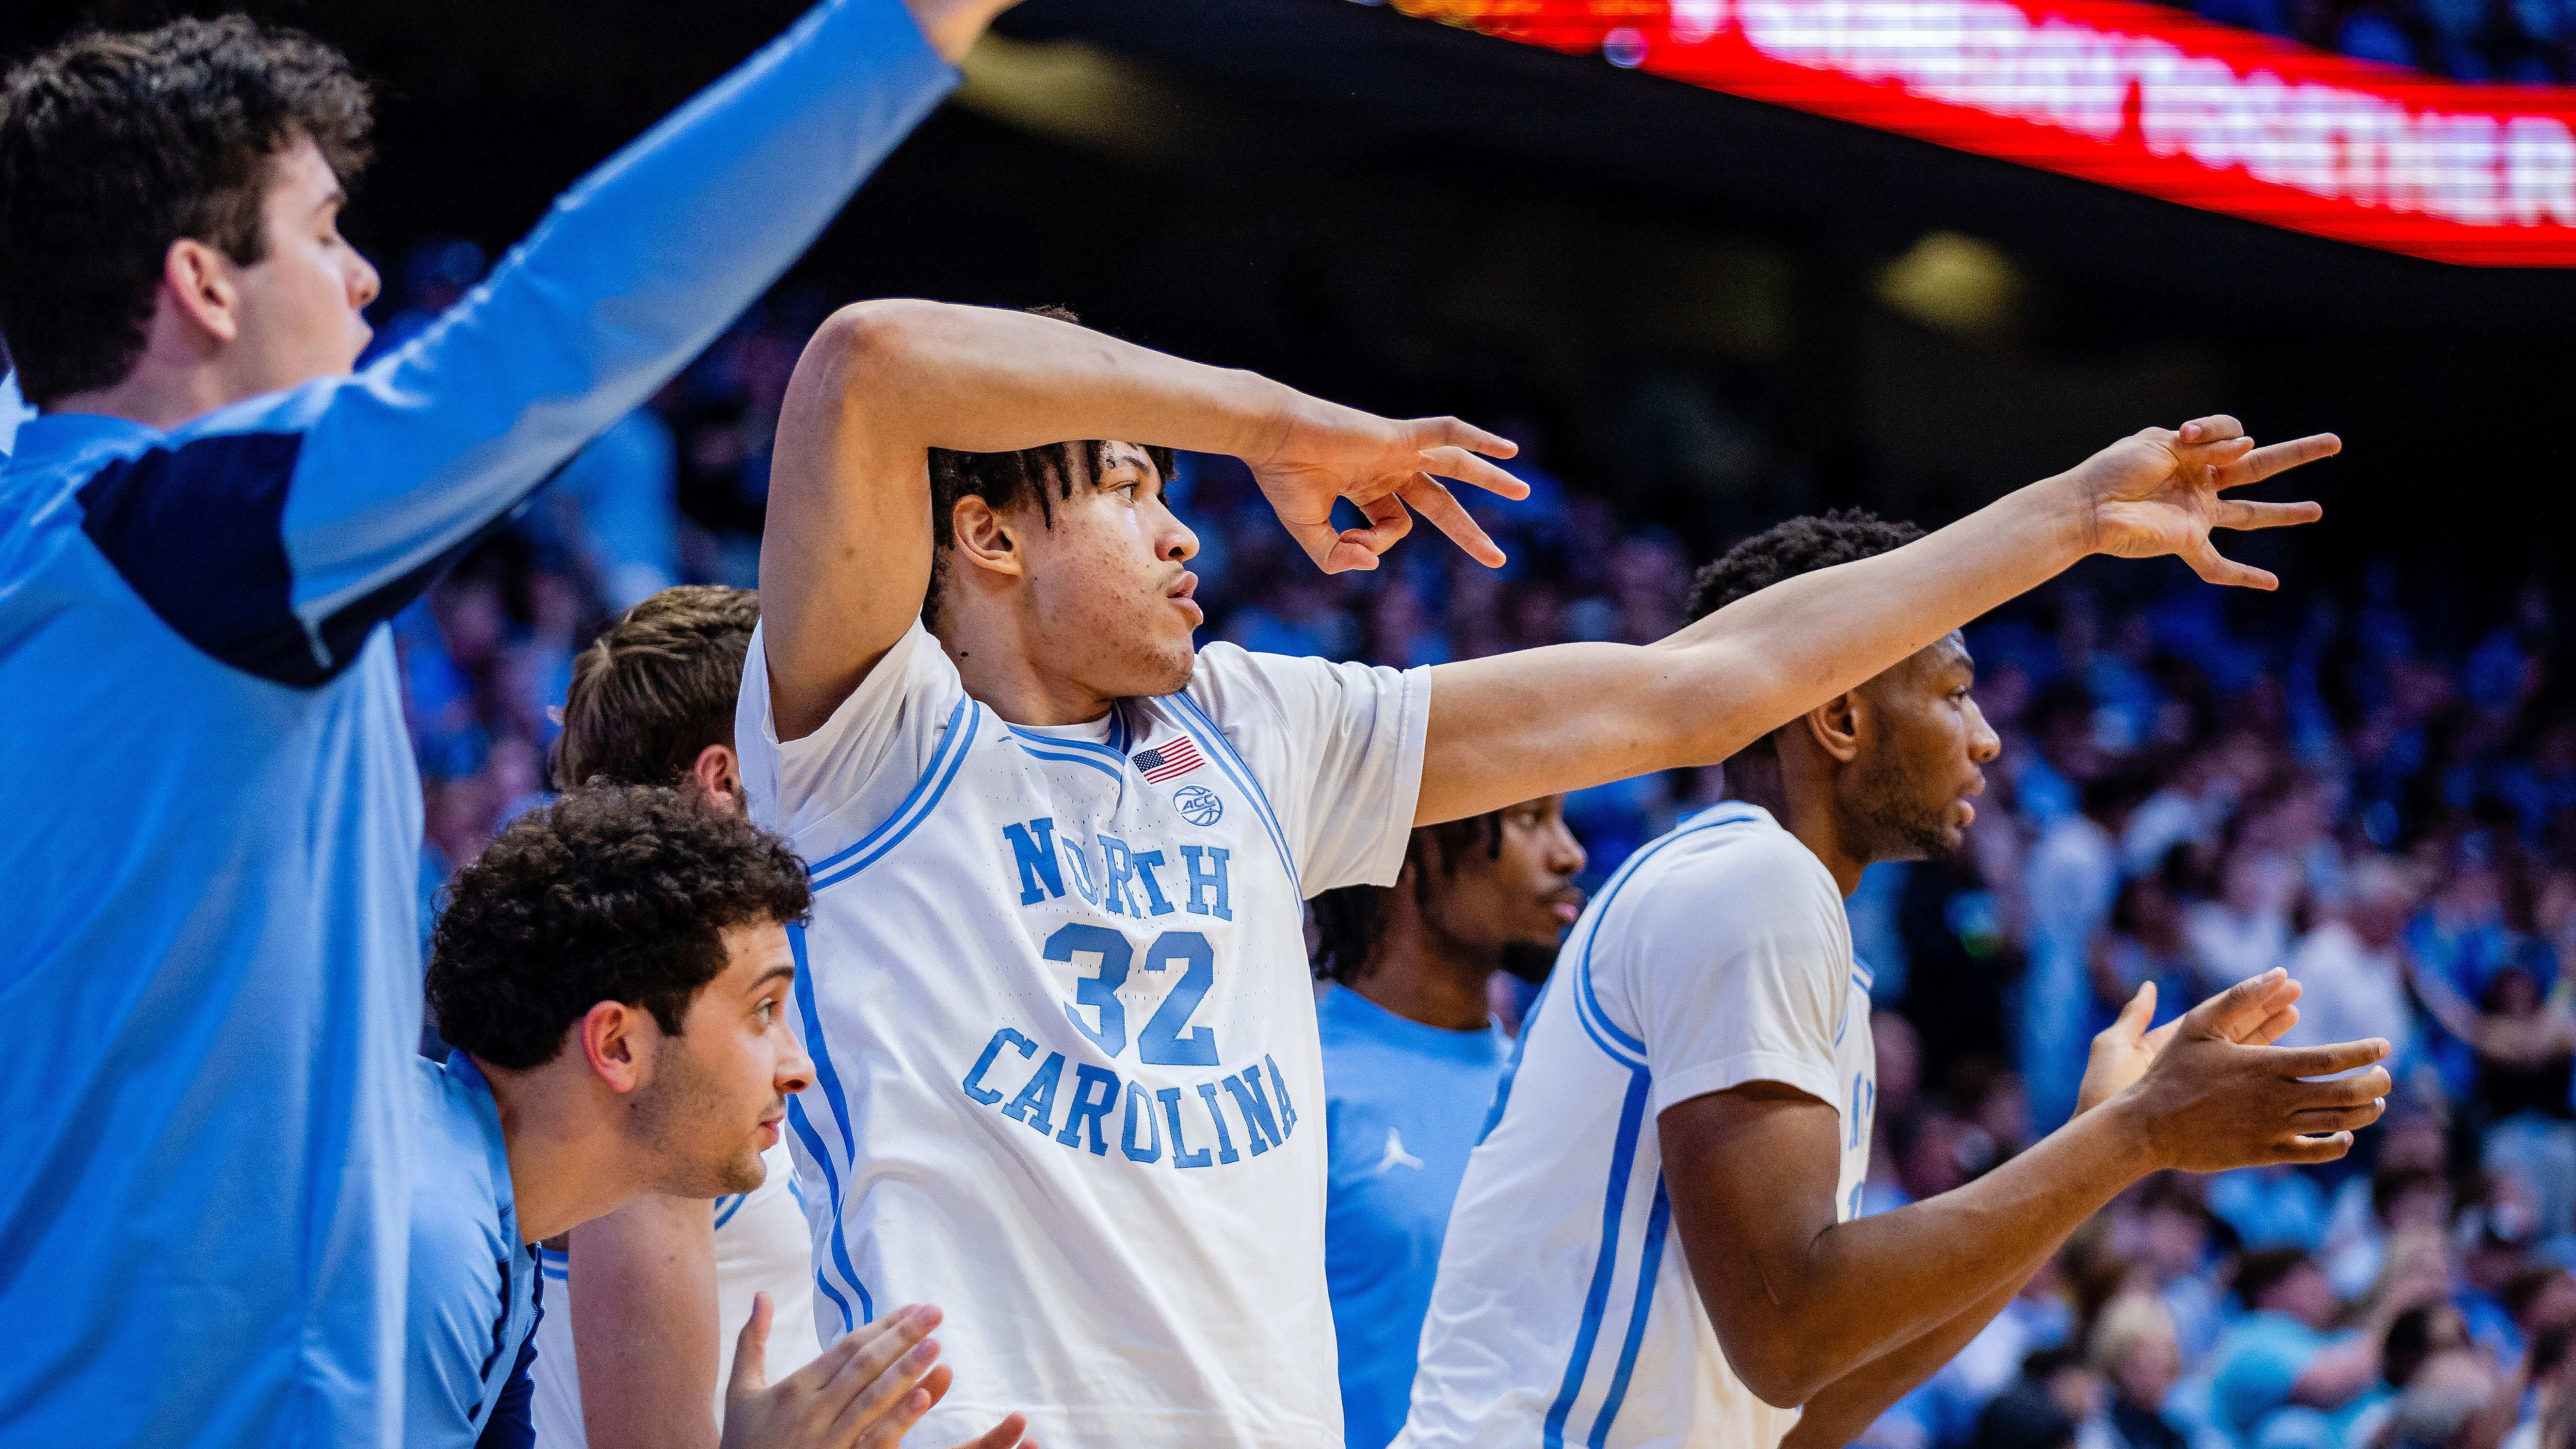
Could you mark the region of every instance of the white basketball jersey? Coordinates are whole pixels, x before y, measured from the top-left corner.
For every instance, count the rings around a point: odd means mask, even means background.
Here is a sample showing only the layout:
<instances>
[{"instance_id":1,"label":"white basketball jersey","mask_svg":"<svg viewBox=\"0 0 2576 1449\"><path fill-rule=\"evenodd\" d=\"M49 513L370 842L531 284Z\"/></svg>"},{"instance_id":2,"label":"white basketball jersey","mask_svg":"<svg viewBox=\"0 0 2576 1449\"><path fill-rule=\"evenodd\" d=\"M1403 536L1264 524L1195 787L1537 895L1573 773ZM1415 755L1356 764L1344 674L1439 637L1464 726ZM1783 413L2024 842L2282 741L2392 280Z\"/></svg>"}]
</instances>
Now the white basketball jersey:
<instances>
[{"instance_id":1,"label":"white basketball jersey","mask_svg":"<svg viewBox=\"0 0 2576 1449\"><path fill-rule=\"evenodd\" d=\"M1428 675L1206 648L1182 694L1122 701L1101 722L1045 729L1012 726L969 697L938 642L916 625L819 731L780 747L770 716L763 636L754 632L736 727L752 818L785 832L810 865L816 892L810 925L794 932L799 1012L817 1083L790 1106L792 1136L807 1182L824 1338L907 1302L937 1303L955 1386L910 1442L946 1446L1024 1410L1040 1443L1137 1449L1340 1445L1341 1423L1322 1245L1326 1168L1319 1040L1303 934L1303 897L1340 884L1393 881L1411 829L1428 703Z\"/></svg>"},{"instance_id":2,"label":"white basketball jersey","mask_svg":"<svg viewBox=\"0 0 2576 1449\"><path fill-rule=\"evenodd\" d=\"M1835 1106L1842 1120L1837 1217L1854 1217L1867 1166L1875 1090L1868 973L1855 963L1841 894L1820 861L1761 809L1732 801L1701 813L1633 855L1576 924L1522 1038L1483 1141L1472 1154L1445 1241L1401 1449L1705 1446L1709 1449L1774 1449L1799 1415L1761 1403L1729 1368L1671 1229L1655 1119L1672 1104L1753 1081L1781 1081Z\"/></svg>"},{"instance_id":3,"label":"white basketball jersey","mask_svg":"<svg viewBox=\"0 0 2576 1449\"><path fill-rule=\"evenodd\" d=\"M819 1353L814 1324L809 1238L790 1148L784 1140L764 1152L765 1180L753 1192L714 1199L710 1205L718 1302L719 1359L714 1409L719 1426L738 1335L750 1316L754 1295L766 1291L773 1298L773 1316L766 1354L766 1369L772 1384L801 1367ZM536 1449L587 1449L571 1312L572 1266L566 1252L542 1249L543 1311L536 1337L538 1355L531 1371L531 1410Z\"/></svg>"}]
</instances>

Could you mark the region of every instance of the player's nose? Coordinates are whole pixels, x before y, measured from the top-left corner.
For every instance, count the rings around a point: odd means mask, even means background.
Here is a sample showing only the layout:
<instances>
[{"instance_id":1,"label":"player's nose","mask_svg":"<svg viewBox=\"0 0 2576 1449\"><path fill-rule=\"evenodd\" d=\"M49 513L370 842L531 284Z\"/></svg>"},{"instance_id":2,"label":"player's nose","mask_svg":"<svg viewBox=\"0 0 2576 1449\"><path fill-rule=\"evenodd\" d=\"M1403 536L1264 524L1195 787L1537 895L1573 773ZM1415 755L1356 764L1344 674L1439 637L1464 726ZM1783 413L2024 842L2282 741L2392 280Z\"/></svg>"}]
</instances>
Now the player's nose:
<instances>
[{"instance_id":1,"label":"player's nose","mask_svg":"<svg viewBox=\"0 0 2576 1449\"><path fill-rule=\"evenodd\" d=\"M813 1084L813 1068L810 1056L799 1045L787 1052L780 1060L774 1078L775 1085L783 1095L796 1096Z\"/></svg>"},{"instance_id":2,"label":"player's nose","mask_svg":"<svg viewBox=\"0 0 2576 1449\"><path fill-rule=\"evenodd\" d=\"M349 282L349 292L353 308L364 309L380 296L381 280L378 270L363 256L354 256Z\"/></svg>"}]
</instances>

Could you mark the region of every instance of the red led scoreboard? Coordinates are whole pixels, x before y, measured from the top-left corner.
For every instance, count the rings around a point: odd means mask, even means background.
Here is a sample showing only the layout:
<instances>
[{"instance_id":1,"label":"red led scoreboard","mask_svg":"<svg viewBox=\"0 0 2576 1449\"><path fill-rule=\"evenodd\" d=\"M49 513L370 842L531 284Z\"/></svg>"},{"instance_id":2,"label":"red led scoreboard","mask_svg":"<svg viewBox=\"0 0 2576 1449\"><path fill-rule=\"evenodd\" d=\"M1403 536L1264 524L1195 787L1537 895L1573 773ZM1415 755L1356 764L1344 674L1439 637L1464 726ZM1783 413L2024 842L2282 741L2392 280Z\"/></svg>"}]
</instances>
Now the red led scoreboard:
<instances>
[{"instance_id":1,"label":"red led scoreboard","mask_svg":"<svg viewBox=\"0 0 2576 1449\"><path fill-rule=\"evenodd\" d=\"M2445 262L2499 266L2576 266L2576 88L2461 84L2210 23L2145 0L1392 0L1401 11L1753 98L2274 225Z\"/></svg>"}]
</instances>

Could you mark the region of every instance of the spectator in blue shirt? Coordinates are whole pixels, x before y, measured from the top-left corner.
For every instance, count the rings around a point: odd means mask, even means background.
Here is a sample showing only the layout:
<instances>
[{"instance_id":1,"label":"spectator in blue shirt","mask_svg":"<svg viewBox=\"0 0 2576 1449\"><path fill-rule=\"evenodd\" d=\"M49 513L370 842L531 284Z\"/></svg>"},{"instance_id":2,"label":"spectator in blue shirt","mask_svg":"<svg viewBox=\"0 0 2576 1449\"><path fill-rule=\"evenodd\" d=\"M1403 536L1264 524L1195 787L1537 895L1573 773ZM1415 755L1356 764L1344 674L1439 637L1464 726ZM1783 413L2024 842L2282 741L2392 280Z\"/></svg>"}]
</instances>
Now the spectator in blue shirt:
<instances>
[{"instance_id":1,"label":"spectator in blue shirt","mask_svg":"<svg viewBox=\"0 0 2576 1449\"><path fill-rule=\"evenodd\" d=\"M1573 882L1587 859L1563 819L1563 796L1548 796L1488 814L1417 829L1393 887L1347 886L1316 897L1317 971L1331 979L1318 1004L1325 1073L1329 1169L1326 1227L1327 1272L1338 1346L1346 1441L1350 1449L1382 1449L1404 1428L1421 1337L1451 1207L1513 1049L1489 1005L1498 970L1527 981L1543 978L1583 899Z\"/></svg>"},{"instance_id":2,"label":"spectator in blue shirt","mask_svg":"<svg viewBox=\"0 0 2576 1449\"><path fill-rule=\"evenodd\" d=\"M787 930L812 904L805 867L783 841L673 789L604 786L581 789L518 820L456 878L428 972L428 996L454 1049L443 1064L418 1061L421 1163L413 1191L405 1449L526 1449L533 1443L529 1374L539 1302L538 1244L651 1193L704 1200L758 1189L790 1095L812 1084L812 1065L789 1022L796 958ZM949 1373L936 1367L935 1310L905 1307L860 1329L773 1388L762 1382L768 1312L756 1305L728 1395L729 1443L741 1449L809 1449L898 1440L947 1389ZM976 1441L972 1449L1014 1449L1026 1424L1016 1414Z\"/></svg>"},{"instance_id":3,"label":"spectator in blue shirt","mask_svg":"<svg viewBox=\"0 0 2576 1449\"><path fill-rule=\"evenodd\" d=\"M2236 1272L2235 1289L2248 1312L2226 1331L2213 1352L2211 1396L2219 1424L2245 1446L2255 1444L2267 1419L2282 1408L2298 1406L2331 1415L2354 1406L2381 1378L2383 1345L2391 1322L2403 1311L2440 1296L2447 1268L2436 1248L2419 1263L2409 1258L2394 1262L2358 1327L2337 1332L2340 1305L2324 1274L2302 1249L2283 1247L2248 1252Z\"/></svg>"},{"instance_id":4,"label":"spectator in blue shirt","mask_svg":"<svg viewBox=\"0 0 2576 1449\"><path fill-rule=\"evenodd\" d=\"M327 46L237 18L73 38L0 81L0 316L33 419L0 477L0 738L81 743L0 787L0 997L0 1246L0 1400L15 1442L211 1448L399 1443L421 983L416 893L423 806L387 619L576 449L641 402L771 283L955 77L949 65L1003 0L825 0L788 35L584 181L437 327L356 373L376 271L340 237L336 217L368 141L368 93Z\"/></svg>"}]
</instances>

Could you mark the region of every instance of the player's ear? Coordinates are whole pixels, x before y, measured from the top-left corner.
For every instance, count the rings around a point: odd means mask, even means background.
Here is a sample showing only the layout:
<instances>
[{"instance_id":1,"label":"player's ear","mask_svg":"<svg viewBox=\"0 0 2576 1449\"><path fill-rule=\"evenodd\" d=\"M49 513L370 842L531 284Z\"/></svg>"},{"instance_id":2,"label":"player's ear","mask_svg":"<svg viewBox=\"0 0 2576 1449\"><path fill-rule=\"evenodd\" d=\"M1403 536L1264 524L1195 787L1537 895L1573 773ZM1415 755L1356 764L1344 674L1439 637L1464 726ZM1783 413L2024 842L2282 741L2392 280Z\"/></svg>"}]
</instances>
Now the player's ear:
<instances>
[{"instance_id":1,"label":"player's ear","mask_svg":"<svg viewBox=\"0 0 2576 1449\"><path fill-rule=\"evenodd\" d=\"M642 1012L621 1002L605 1001L595 1004L573 1025L574 1046L581 1051L589 1070L612 1090L622 1094L639 1087L644 1069L643 1057L648 1049L639 1039L643 1029Z\"/></svg>"},{"instance_id":2,"label":"player's ear","mask_svg":"<svg viewBox=\"0 0 2576 1449\"><path fill-rule=\"evenodd\" d=\"M193 329L221 344L236 340L239 330L238 294L231 263L218 249L198 240L183 237L173 242L165 255L161 300Z\"/></svg>"},{"instance_id":3,"label":"player's ear","mask_svg":"<svg viewBox=\"0 0 2576 1449\"><path fill-rule=\"evenodd\" d=\"M1849 763L1859 752L1860 715L1865 706L1859 691L1846 691L1812 710L1803 717L1809 736L1820 750L1838 762Z\"/></svg>"},{"instance_id":4,"label":"player's ear","mask_svg":"<svg viewBox=\"0 0 2576 1449\"><path fill-rule=\"evenodd\" d=\"M728 813L743 814L744 806L738 756L730 745L720 743L707 745L692 764L691 780L715 807Z\"/></svg>"},{"instance_id":5,"label":"player's ear","mask_svg":"<svg viewBox=\"0 0 2576 1449\"><path fill-rule=\"evenodd\" d=\"M952 513L952 547L958 559L980 569L1015 577L1024 572L1012 522L980 496L968 495L958 500Z\"/></svg>"}]
</instances>

